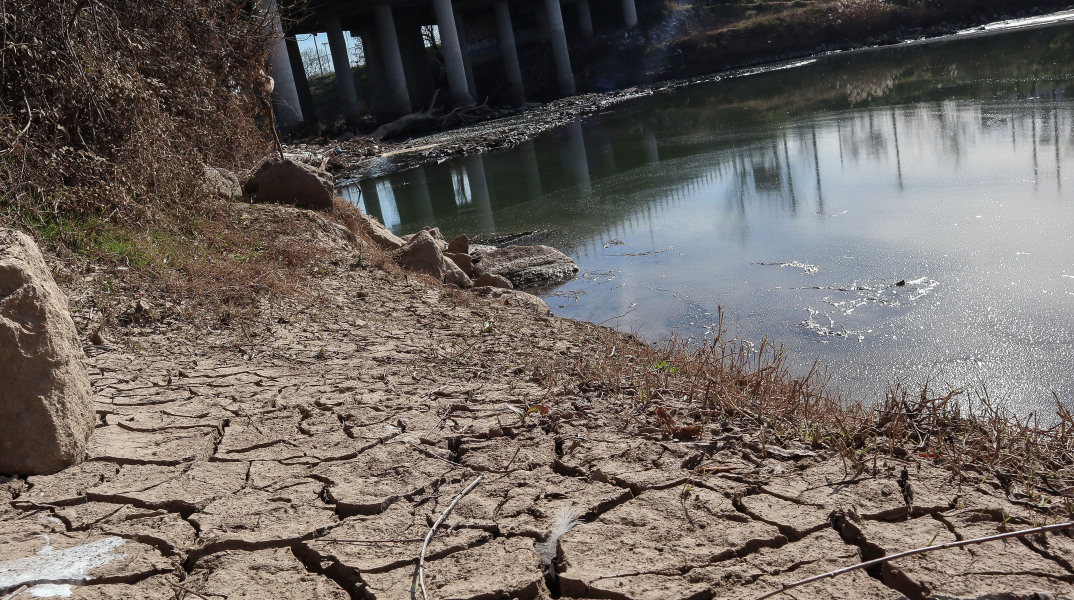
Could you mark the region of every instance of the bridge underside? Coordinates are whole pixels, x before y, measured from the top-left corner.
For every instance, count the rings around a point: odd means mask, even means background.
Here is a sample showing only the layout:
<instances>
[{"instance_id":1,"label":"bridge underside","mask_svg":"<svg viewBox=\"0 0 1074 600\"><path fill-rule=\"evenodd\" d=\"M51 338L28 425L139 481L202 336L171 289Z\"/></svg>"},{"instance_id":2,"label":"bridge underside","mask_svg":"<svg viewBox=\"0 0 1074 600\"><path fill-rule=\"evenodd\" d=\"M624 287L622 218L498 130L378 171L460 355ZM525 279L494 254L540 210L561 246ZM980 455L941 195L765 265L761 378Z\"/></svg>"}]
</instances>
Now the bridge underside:
<instances>
[{"instance_id":1,"label":"bridge underside","mask_svg":"<svg viewBox=\"0 0 1074 600\"><path fill-rule=\"evenodd\" d=\"M280 127L292 127L304 121L312 122L318 119L294 35L326 32L340 95L340 112L352 124L365 112L372 112L378 121L386 121L427 107L438 90L421 27L436 25L448 88L438 95L455 107L472 105L491 96L519 105L553 80L555 94L562 96L575 94L575 77L571 64L568 41L586 41L594 36L593 13L589 0L405 0L313 0L301 20L289 26L285 36L276 18L278 39L270 66L276 83L274 103ZM345 35L362 39L369 88L364 95L372 99L372 106L363 110L352 76ZM634 0L591 0L602 9L599 14L613 17L614 26L632 28L638 24ZM275 13L275 0L262 0L262 8Z\"/></svg>"}]
</instances>

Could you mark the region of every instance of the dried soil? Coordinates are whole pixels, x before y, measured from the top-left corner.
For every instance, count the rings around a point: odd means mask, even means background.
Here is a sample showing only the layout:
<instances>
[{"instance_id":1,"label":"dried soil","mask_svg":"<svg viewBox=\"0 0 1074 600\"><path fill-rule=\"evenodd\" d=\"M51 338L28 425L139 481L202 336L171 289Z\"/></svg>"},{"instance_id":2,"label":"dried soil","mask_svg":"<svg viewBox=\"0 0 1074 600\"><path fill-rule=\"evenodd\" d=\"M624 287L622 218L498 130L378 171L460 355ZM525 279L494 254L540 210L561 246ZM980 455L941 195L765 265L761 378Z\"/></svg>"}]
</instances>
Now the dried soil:
<instances>
[{"instance_id":1,"label":"dried soil","mask_svg":"<svg viewBox=\"0 0 1074 600\"><path fill-rule=\"evenodd\" d=\"M417 559L429 527L464 486L481 474L484 480L460 501L428 548L424 576L432 599L552 598L672 599L752 598L796 580L893 552L1035 525L1045 518L1008 500L997 484L961 480L924 459L879 459L875 468L855 474L836 454L791 440L780 442L733 423L690 441L666 440L647 411L569 377L555 377L581 355L610 351L602 340L612 335L619 352L630 352L639 342L587 323L560 319L514 293L480 296L373 266L337 239L326 246L309 296L263 305L256 324L209 325L174 311L105 332L109 345L85 344L98 417L86 462L49 476L0 479L0 595L36 583L73 584L73 598L410 598ZM870 572L858 571L790 591L793 598L1074 598L1074 540L1059 533L1043 539L1016 539L902 559ZM27 563L103 546L112 548L78 575L54 570L30 579L17 577ZM546 572L537 548L565 509L582 521L559 539L553 572ZM267 208L257 218L287 219L298 239L314 245L324 227L293 209ZM93 319L83 288L94 286L92 274L69 291L77 322L85 333ZM546 405L524 419L506 406Z\"/></svg>"}]
</instances>

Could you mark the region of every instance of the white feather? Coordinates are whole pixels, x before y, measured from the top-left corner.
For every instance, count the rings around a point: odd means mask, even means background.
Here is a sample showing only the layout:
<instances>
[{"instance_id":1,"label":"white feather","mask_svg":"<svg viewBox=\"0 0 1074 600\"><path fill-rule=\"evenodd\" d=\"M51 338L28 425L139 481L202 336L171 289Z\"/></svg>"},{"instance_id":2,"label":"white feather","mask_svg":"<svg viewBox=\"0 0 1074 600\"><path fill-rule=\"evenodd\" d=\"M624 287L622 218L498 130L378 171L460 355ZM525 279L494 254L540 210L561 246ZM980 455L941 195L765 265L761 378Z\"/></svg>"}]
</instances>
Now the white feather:
<instances>
[{"instance_id":1,"label":"white feather","mask_svg":"<svg viewBox=\"0 0 1074 600\"><path fill-rule=\"evenodd\" d=\"M546 541L535 543L536 549L546 569L551 571L553 567L552 563L558 552L558 546L559 540L562 536L581 523L578 519L581 515L580 511L572 506L564 506L559 511L548 534Z\"/></svg>"}]
</instances>

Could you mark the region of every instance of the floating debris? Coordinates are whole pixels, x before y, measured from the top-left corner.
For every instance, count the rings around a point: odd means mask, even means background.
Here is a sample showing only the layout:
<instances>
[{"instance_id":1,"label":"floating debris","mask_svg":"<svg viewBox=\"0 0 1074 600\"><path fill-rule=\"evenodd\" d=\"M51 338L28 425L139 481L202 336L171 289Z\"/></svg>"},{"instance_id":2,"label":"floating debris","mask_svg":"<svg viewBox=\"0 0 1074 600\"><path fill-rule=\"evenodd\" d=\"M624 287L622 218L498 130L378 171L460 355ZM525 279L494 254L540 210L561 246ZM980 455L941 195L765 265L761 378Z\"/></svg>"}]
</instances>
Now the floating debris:
<instances>
[{"instance_id":1,"label":"floating debris","mask_svg":"<svg viewBox=\"0 0 1074 600\"><path fill-rule=\"evenodd\" d=\"M836 322L830 315L821 312L811 307L805 307L809 313L808 317L799 324L805 328L821 336L828 337L838 337L847 338L856 337L859 342L863 341L866 333L870 333L872 330L864 330L858 331L850 330L841 325L837 326ZM820 324L815 318L819 314L828 321L828 325Z\"/></svg>"},{"instance_id":2,"label":"floating debris","mask_svg":"<svg viewBox=\"0 0 1074 600\"><path fill-rule=\"evenodd\" d=\"M615 254L603 255L606 256L613 256L628 257L645 256L658 254L670 251L674 246L670 246L663 250L641 252L629 253Z\"/></svg>"},{"instance_id":3,"label":"floating debris","mask_svg":"<svg viewBox=\"0 0 1074 600\"><path fill-rule=\"evenodd\" d=\"M819 270L818 266L797 261L792 261L788 262L763 262L751 263L756 265L769 266L789 267L801 269L803 273L811 275L816 274ZM798 289L809 289L807 288L795 288Z\"/></svg>"}]
</instances>

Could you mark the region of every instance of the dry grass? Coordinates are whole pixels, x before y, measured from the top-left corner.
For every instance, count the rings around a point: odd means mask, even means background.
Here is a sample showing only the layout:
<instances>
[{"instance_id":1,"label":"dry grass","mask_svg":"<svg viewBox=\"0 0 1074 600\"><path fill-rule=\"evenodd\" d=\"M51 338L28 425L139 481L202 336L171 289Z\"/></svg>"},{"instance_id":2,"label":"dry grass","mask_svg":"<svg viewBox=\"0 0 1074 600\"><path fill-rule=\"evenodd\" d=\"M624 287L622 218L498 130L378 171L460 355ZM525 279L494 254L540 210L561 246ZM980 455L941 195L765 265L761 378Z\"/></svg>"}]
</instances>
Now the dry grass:
<instances>
[{"instance_id":1,"label":"dry grass","mask_svg":"<svg viewBox=\"0 0 1074 600\"><path fill-rule=\"evenodd\" d=\"M757 347L723 339L722 334L703 346L691 345L676 337L658 345L649 345L614 331L598 328L574 362L545 366L545 379L552 388L567 382L583 390L598 390L620 407L625 427L685 439L732 429L755 433L759 446L799 443L836 452L842 457L848 478L877 472L886 461L929 460L945 466L964 483L996 482L1013 502L1037 509L1068 511L1074 498L1074 415L1057 400L1056 415L1022 417L997 405L984 394L972 395L962 390L935 391L928 385L912 390L896 385L875 406L849 401L826 390L827 376L816 366L804 376L795 375L785 366L783 349L762 341Z\"/></svg>"},{"instance_id":2,"label":"dry grass","mask_svg":"<svg viewBox=\"0 0 1074 600\"><path fill-rule=\"evenodd\" d=\"M95 302L106 315L125 298L161 296L221 318L255 314L259 302L278 294L308 294L308 276L326 258L281 232L250 229L239 210L215 196L204 179L204 165L224 167L241 174L270 152L271 137L263 87L263 70L271 38L263 15L250 11L251 3L234 0L183 0L176 2L141 2L137 0L2 0L0 91L0 225L27 230L75 276L87 269L109 272L99 280Z\"/></svg>"}]
</instances>

